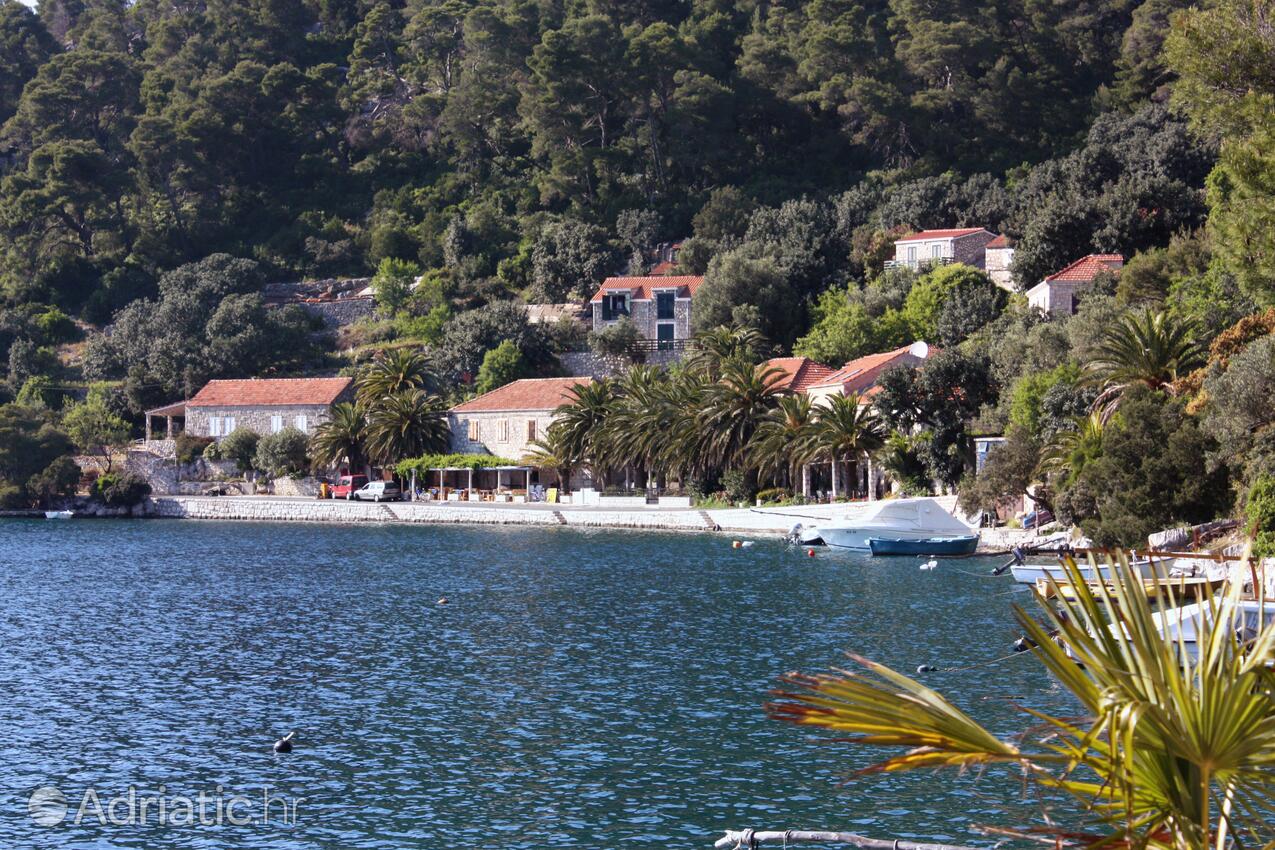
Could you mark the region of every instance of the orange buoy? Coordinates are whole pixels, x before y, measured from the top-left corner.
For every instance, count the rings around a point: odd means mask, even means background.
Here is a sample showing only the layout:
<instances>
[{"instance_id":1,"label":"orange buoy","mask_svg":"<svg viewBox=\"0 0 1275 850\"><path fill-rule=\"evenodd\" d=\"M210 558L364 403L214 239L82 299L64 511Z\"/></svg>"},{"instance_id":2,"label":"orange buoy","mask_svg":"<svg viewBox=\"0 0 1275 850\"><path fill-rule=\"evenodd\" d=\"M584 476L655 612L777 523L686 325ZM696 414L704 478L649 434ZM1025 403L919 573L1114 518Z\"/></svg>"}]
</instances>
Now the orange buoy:
<instances>
[{"instance_id":1,"label":"orange buoy","mask_svg":"<svg viewBox=\"0 0 1275 850\"><path fill-rule=\"evenodd\" d=\"M736 540L732 542L732 548L737 549L741 548L741 542L737 540Z\"/></svg>"}]
</instances>

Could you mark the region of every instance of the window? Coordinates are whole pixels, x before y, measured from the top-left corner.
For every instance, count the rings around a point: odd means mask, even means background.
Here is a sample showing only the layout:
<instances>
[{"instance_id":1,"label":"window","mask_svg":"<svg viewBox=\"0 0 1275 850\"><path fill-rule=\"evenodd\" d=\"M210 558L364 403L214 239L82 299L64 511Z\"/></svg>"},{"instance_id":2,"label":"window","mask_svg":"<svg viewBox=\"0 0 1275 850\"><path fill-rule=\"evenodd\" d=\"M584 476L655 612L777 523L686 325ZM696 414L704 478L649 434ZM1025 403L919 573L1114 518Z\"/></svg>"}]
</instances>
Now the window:
<instances>
[{"instance_id":1,"label":"window","mask_svg":"<svg viewBox=\"0 0 1275 850\"><path fill-rule=\"evenodd\" d=\"M534 442L536 439L537 428L535 419L527 420L527 442Z\"/></svg>"},{"instance_id":2,"label":"window","mask_svg":"<svg viewBox=\"0 0 1275 850\"><path fill-rule=\"evenodd\" d=\"M675 294L672 292L660 292L656 294L657 317L656 318L660 320L670 320L675 318L674 309Z\"/></svg>"},{"instance_id":3,"label":"window","mask_svg":"<svg viewBox=\"0 0 1275 850\"><path fill-rule=\"evenodd\" d=\"M479 420L472 419L468 420L467 427L468 439L472 442L478 442L480 438Z\"/></svg>"},{"instance_id":4,"label":"window","mask_svg":"<svg viewBox=\"0 0 1275 850\"><path fill-rule=\"evenodd\" d=\"M277 433L283 429L283 419L282 415L271 415L271 433Z\"/></svg>"},{"instance_id":5,"label":"window","mask_svg":"<svg viewBox=\"0 0 1275 850\"><path fill-rule=\"evenodd\" d=\"M629 315L629 296L627 292L604 294L602 301L603 321L611 321Z\"/></svg>"},{"instance_id":6,"label":"window","mask_svg":"<svg viewBox=\"0 0 1275 850\"><path fill-rule=\"evenodd\" d=\"M917 246L907 246L907 265L914 266L917 262Z\"/></svg>"},{"instance_id":7,"label":"window","mask_svg":"<svg viewBox=\"0 0 1275 850\"><path fill-rule=\"evenodd\" d=\"M222 427L222 421L220 417L209 417L209 435L213 437L221 436L222 434L221 425Z\"/></svg>"},{"instance_id":8,"label":"window","mask_svg":"<svg viewBox=\"0 0 1275 850\"><path fill-rule=\"evenodd\" d=\"M931 257L936 259L941 258L942 254L942 246L939 244L935 244L931 246Z\"/></svg>"},{"instance_id":9,"label":"window","mask_svg":"<svg viewBox=\"0 0 1275 850\"><path fill-rule=\"evenodd\" d=\"M507 442L509 438L508 433L509 420L505 419L501 419L498 423L498 440L502 442Z\"/></svg>"},{"instance_id":10,"label":"window","mask_svg":"<svg viewBox=\"0 0 1275 850\"><path fill-rule=\"evenodd\" d=\"M295 427L303 433L308 433L308 417L304 414L298 414L295 418Z\"/></svg>"},{"instance_id":11,"label":"window","mask_svg":"<svg viewBox=\"0 0 1275 850\"><path fill-rule=\"evenodd\" d=\"M236 421L234 417L225 417L223 425L223 433L228 435L234 431L236 427Z\"/></svg>"}]
</instances>

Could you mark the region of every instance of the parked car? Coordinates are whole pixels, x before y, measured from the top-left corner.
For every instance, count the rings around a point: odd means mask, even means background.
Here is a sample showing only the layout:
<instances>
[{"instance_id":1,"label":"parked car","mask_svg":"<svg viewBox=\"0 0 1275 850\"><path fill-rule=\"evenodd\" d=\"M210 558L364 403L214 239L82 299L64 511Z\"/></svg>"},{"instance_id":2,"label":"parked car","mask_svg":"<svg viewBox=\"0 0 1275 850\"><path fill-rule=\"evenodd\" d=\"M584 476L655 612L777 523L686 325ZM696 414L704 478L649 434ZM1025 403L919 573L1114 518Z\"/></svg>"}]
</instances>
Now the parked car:
<instances>
[{"instance_id":1,"label":"parked car","mask_svg":"<svg viewBox=\"0 0 1275 850\"><path fill-rule=\"evenodd\" d=\"M401 499L402 495L400 487L392 481L375 481L366 484L354 492L353 500L378 502L385 501L397 501Z\"/></svg>"},{"instance_id":2,"label":"parked car","mask_svg":"<svg viewBox=\"0 0 1275 850\"><path fill-rule=\"evenodd\" d=\"M1045 509L1041 509L1027 514L1022 521L1022 527L1026 529L1032 529L1041 527L1053 522L1054 516L1051 511Z\"/></svg>"},{"instance_id":3,"label":"parked car","mask_svg":"<svg viewBox=\"0 0 1275 850\"><path fill-rule=\"evenodd\" d=\"M332 488L332 498L352 498L354 493L368 483L368 479L366 475L346 475L340 477Z\"/></svg>"}]
</instances>

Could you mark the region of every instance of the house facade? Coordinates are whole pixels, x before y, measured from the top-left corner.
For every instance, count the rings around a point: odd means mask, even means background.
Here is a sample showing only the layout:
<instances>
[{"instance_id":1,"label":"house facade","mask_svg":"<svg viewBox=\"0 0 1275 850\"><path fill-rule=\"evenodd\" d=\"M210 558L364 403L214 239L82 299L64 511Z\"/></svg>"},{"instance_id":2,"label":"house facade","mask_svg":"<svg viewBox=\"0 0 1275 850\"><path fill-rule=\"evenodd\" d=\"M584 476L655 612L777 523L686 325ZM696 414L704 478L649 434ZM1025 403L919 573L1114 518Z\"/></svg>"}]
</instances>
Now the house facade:
<instances>
[{"instance_id":1,"label":"house facade","mask_svg":"<svg viewBox=\"0 0 1275 850\"><path fill-rule=\"evenodd\" d=\"M997 236L985 245L985 271L993 282L999 287L1010 292L1015 292L1016 288L1013 278L1011 268L1015 252L1015 243L1013 239L1002 234Z\"/></svg>"},{"instance_id":2,"label":"house facade","mask_svg":"<svg viewBox=\"0 0 1275 850\"><path fill-rule=\"evenodd\" d=\"M455 406L447 412L450 431L450 452L469 454L488 454L517 461L532 449L531 444L544 437L554 418L554 410L572 399L571 388L592 383L589 377L561 377L518 380Z\"/></svg>"},{"instance_id":3,"label":"house facade","mask_svg":"<svg viewBox=\"0 0 1275 850\"><path fill-rule=\"evenodd\" d=\"M691 322L693 298L703 282L703 276L670 276L615 277L607 278L590 301L592 313L592 329L597 333L626 318L634 324L643 339L653 342L656 348L674 349L692 337Z\"/></svg>"},{"instance_id":4,"label":"house facade","mask_svg":"<svg viewBox=\"0 0 1275 850\"><path fill-rule=\"evenodd\" d=\"M809 384L804 390L811 398L813 404L829 404L828 399L833 396L857 395L862 403L867 403L878 393L877 380L885 371L898 366L918 367L937 352L922 340L891 351L864 356L851 361L824 377Z\"/></svg>"},{"instance_id":5,"label":"house facade","mask_svg":"<svg viewBox=\"0 0 1275 850\"><path fill-rule=\"evenodd\" d=\"M261 435L272 434L290 426L308 434L330 418L332 406L340 402L353 401L353 380L348 377L328 378L220 380L210 381L192 398L185 403L185 429L188 434L220 440L238 428L247 428Z\"/></svg>"},{"instance_id":6,"label":"house facade","mask_svg":"<svg viewBox=\"0 0 1275 850\"><path fill-rule=\"evenodd\" d=\"M1047 277L1027 292L1028 301L1034 307L1048 315L1072 315L1077 311L1080 298L1084 292L1091 288L1099 275L1117 273L1123 266L1123 256L1116 254L1092 254L1075 261L1059 271Z\"/></svg>"},{"instance_id":7,"label":"house facade","mask_svg":"<svg viewBox=\"0 0 1275 850\"><path fill-rule=\"evenodd\" d=\"M886 268L907 268L913 270L923 270L932 266L961 263L980 269L985 268L986 246L997 236L982 228L947 229L925 230L895 241L895 259L886 263Z\"/></svg>"}]
</instances>

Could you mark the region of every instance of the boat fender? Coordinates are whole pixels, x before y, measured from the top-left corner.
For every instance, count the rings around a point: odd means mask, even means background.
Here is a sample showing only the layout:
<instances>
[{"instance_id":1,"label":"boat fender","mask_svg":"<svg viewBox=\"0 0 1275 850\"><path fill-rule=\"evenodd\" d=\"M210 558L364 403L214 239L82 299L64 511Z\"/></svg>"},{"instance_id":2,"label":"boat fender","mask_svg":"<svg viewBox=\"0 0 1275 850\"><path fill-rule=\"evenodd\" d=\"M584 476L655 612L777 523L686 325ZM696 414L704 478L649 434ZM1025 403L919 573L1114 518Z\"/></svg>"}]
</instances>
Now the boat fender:
<instances>
[{"instance_id":1,"label":"boat fender","mask_svg":"<svg viewBox=\"0 0 1275 850\"><path fill-rule=\"evenodd\" d=\"M937 668L933 666L925 664L921 664L915 669L918 674L930 672L934 672Z\"/></svg>"},{"instance_id":2,"label":"boat fender","mask_svg":"<svg viewBox=\"0 0 1275 850\"><path fill-rule=\"evenodd\" d=\"M1025 636L1021 636L1012 644L1014 652L1019 653L1027 651L1035 647L1036 643Z\"/></svg>"},{"instance_id":3,"label":"boat fender","mask_svg":"<svg viewBox=\"0 0 1275 850\"><path fill-rule=\"evenodd\" d=\"M295 731L290 731L288 734L274 743L273 748L274 752L279 753L288 753L292 751L293 747L292 740L295 735Z\"/></svg>"}]
</instances>

